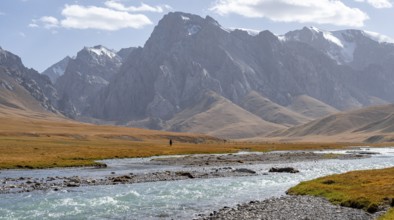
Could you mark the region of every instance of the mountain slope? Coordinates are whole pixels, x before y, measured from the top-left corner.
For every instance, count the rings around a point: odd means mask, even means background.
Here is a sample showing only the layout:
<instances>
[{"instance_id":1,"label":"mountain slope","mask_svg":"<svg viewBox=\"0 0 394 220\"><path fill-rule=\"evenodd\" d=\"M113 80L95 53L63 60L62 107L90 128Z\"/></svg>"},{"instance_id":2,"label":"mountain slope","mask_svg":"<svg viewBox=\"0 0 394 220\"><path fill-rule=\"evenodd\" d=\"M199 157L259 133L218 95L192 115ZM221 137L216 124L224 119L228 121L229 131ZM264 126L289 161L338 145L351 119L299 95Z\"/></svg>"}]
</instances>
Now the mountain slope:
<instances>
[{"instance_id":1,"label":"mountain slope","mask_svg":"<svg viewBox=\"0 0 394 220\"><path fill-rule=\"evenodd\" d=\"M78 53L75 59L70 59L63 75L58 78L55 84L55 86L59 94L59 98L64 102L71 102L76 108L78 116L89 107L89 99L95 95L98 91L108 85L109 81L118 70L121 64L122 58L117 55L115 51L111 50L99 45L94 47L86 47L80 51Z\"/></svg>"},{"instance_id":2,"label":"mountain slope","mask_svg":"<svg viewBox=\"0 0 394 220\"><path fill-rule=\"evenodd\" d=\"M375 132L390 133L394 133L394 114L392 114L382 119L375 122L369 124L356 130L356 132Z\"/></svg>"},{"instance_id":3,"label":"mountain slope","mask_svg":"<svg viewBox=\"0 0 394 220\"><path fill-rule=\"evenodd\" d=\"M43 72L40 74L46 75L49 77L53 84L54 83L55 83L59 77L63 75L71 59L68 55L67 57L66 57L60 61L48 68Z\"/></svg>"},{"instance_id":4,"label":"mountain slope","mask_svg":"<svg viewBox=\"0 0 394 220\"><path fill-rule=\"evenodd\" d=\"M179 12L171 12L162 18L143 47L125 49L117 53L100 46L85 49L79 52L77 57L69 62L64 75L59 78L56 83L61 103L75 104L79 120L149 127L157 129L178 129L191 130L192 122L198 125L198 132L216 133L222 137L227 134L233 137L235 128L246 137L263 133L268 121L287 126L299 125L313 118L320 118L336 112L394 101L394 44L384 43L378 41L366 32L357 30L325 31L314 28L306 28L290 32L283 36L277 36L269 31L251 34L247 31L226 29L210 16L205 17ZM226 131L220 132L212 124L211 118L203 113L209 113L218 118L223 107L230 108L226 114L234 116L235 121L228 117L220 126ZM206 90L216 93L215 106L198 110L201 101L205 102ZM328 132L347 131L350 126L357 128L364 124L349 122L349 124L339 125ZM245 123L255 127L256 132L249 131L242 133ZM252 122L250 113L259 116L260 120ZM322 133L327 133L324 123L320 123ZM315 127L314 132L319 132L320 128Z\"/></svg>"},{"instance_id":5,"label":"mountain slope","mask_svg":"<svg viewBox=\"0 0 394 220\"><path fill-rule=\"evenodd\" d=\"M24 110L30 110L34 111L43 112L47 110L39 104L40 103L22 86L13 78L12 78L4 68L0 67L0 108L7 107Z\"/></svg>"},{"instance_id":6,"label":"mountain slope","mask_svg":"<svg viewBox=\"0 0 394 220\"><path fill-rule=\"evenodd\" d=\"M337 109L309 96L305 95L301 95L296 97L292 100L292 102L287 108L293 111L310 118L315 119L327 116L339 112Z\"/></svg>"},{"instance_id":7,"label":"mountain slope","mask_svg":"<svg viewBox=\"0 0 394 220\"><path fill-rule=\"evenodd\" d=\"M380 127L384 130L385 128L390 129L385 123L390 120L394 111L394 104L388 105L365 108L336 114L304 124L300 126L296 126L281 132L277 132L272 136L291 137L301 137L317 135L322 136L328 136L341 135L345 133L351 136L352 134L365 132L378 131Z\"/></svg>"},{"instance_id":8,"label":"mountain slope","mask_svg":"<svg viewBox=\"0 0 394 220\"><path fill-rule=\"evenodd\" d=\"M289 127L291 126L303 124L312 120L306 116L301 115L286 108L277 104L262 96L256 92L252 91L247 95L241 103L240 106L252 113L258 116L264 120L274 123L284 125Z\"/></svg>"},{"instance_id":9,"label":"mountain slope","mask_svg":"<svg viewBox=\"0 0 394 220\"><path fill-rule=\"evenodd\" d=\"M339 64L349 66L358 72L349 76L345 79L353 86L363 90L371 96L380 98L386 101L394 102L394 97L390 94L394 94L394 76L393 72L394 62L394 42L384 42L380 40L378 34L366 31L356 30L325 31L314 27L305 27L301 30L291 31L281 38L285 41L301 42L311 46L325 54Z\"/></svg>"},{"instance_id":10,"label":"mountain slope","mask_svg":"<svg viewBox=\"0 0 394 220\"><path fill-rule=\"evenodd\" d=\"M0 104L6 106L25 110L44 111L48 111L58 113L57 108L57 94L56 90L53 86L48 77L40 74L34 70L26 68L19 57L7 51L0 48Z\"/></svg>"},{"instance_id":11,"label":"mountain slope","mask_svg":"<svg viewBox=\"0 0 394 220\"><path fill-rule=\"evenodd\" d=\"M253 137L266 134L274 130L284 128L283 126L265 121L241 108L219 95L213 92L206 92L196 106L186 109L176 114L175 117L168 122L168 129L174 131L200 133L204 133L218 137L233 138L242 138Z\"/></svg>"},{"instance_id":12,"label":"mountain slope","mask_svg":"<svg viewBox=\"0 0 394 220\"><path fill-rule=\"evenodd\" d=\"M339 65L324 53L304 43L293 41L283 41L269 31L265 31L253 36L242 30L230 31L222 27L211 17L202 18L198 16L185 13L176 12L167 14L158 24L144 47L135 49L130 55L129 59L122 66L119 72L95 98L92 104L91 116L102 119L120 121L137 120L149 117L169 120L178 112L196 103L195 96L206 90L211 90L228 99L238 105L251 90L263 95L275 103L285 106L291 103L292 97L304 94L311 96L339 109L346 109L371 105L368 94L361 89L354 86L351 82L356 72L348 66Z\"/></svg>"}]
</instances>

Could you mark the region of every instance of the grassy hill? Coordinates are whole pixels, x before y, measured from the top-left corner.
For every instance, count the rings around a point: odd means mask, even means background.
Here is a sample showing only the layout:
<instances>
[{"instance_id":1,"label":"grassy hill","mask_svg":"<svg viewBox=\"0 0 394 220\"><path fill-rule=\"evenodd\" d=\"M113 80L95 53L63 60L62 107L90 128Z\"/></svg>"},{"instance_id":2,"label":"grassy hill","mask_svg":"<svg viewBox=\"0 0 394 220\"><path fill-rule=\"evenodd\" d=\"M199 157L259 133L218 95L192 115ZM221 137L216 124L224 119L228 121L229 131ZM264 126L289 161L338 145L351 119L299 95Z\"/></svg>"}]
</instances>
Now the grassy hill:
<instances>
[{"instance_id":1,"label":"grassy hill","mask_svg":"<svg viewBox=\"0 0 394 220\"><path fill-rule=\"evenodd\" d=\"M315 119L327 116L333 114L337 113L340 111L335 108L324 103L318 100L306 95L301 95L296 97L295 97L292 102L287 108L293 111L310 118Z\"/></svg>"},{"instance_id":2,"label":"grassy hill","mask_svg":"<svg viewBox=\"0 0 394 220\"><path fill-rule=\"evenodd\" d=\"M284 126L266 121L234 104L230 101L221 96L220 96L213 92L207 92L198 105L186 109L178 114L168 123L170 128L168 129L184 132L192 132L203 133L214 136L234 139L241 138L253 137L266 134L274 130L285 128Z\"/></svg>"},{"instance_id":3,"label":"grassy hill","mask_svg":"<svg viewBox=\"0 0 394 220\"><path fill-rule=\"evenodd\" d=\"M242 107L252 113L258 116L264 120L270 122L282 125L289 127L297 125L303 124L312 120L312 118L302 115L287 108L279 105L264 97L257 93L253 91L247 95L244 99L241 104Z\"/></svg>"},{"instance_id":4,"label":"grassy hill","mask_svg":"<svg viewBox=\"0 0 394 220\"><path fill-rule=\"evenodd\" d=\"M349 142L392 142L394 141L394 128L392 124L393 120L394 104L389 105L376 106L334 114L302 125L293 127L285 130L272 133L270 136L296 141L296 140L326 142L344 141Z\"/></svg>"}]
</instances>

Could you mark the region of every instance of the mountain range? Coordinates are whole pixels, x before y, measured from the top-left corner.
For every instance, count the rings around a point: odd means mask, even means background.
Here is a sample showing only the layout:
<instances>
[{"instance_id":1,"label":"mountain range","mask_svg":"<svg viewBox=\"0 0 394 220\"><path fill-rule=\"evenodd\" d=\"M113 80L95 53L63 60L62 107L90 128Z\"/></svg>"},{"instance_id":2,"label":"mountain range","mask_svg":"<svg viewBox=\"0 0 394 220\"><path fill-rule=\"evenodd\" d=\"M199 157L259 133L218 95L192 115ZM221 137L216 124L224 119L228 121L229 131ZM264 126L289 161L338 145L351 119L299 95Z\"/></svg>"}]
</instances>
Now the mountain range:
<instances>
[{"instance_id":1,"label":"mountain range","mask_svg":"<svg viewBox=\"0 0 394 220\"><path fill-rule=\"evenodd\" d=\"M203 133L224 138L248 138L281 136L295 139L322 134L335 135L348 131L357 133L362 131L375 132L380 128L385 131L390 131L385 120L391 120L390 110L376 111L381 115L365 120L361 117L354 117L365 122L336 126L344 129L334 129L326 124L335 124L332 117L341 118L348 114L356 115L359 108L380 105L385 106L368 108L364 111L374 111L378 108L391 109L394 98L394 44L380 41L376 34L359 30L326 31L313 27L307 27L278 36L268 31L253 33L238 29L232 30L222 27L215 19L179 12L170 12L160 21L143 47L125 49L114 51L103 46L85 47L72 58L66 57L40 74L23 66L19 58L7 51L0 49L0 105L34 108L24 103L34 97L35 107L86 122L104 123L171 131ZM10 87L24 91L17 96Z\"/></svg>"}]
</instances>

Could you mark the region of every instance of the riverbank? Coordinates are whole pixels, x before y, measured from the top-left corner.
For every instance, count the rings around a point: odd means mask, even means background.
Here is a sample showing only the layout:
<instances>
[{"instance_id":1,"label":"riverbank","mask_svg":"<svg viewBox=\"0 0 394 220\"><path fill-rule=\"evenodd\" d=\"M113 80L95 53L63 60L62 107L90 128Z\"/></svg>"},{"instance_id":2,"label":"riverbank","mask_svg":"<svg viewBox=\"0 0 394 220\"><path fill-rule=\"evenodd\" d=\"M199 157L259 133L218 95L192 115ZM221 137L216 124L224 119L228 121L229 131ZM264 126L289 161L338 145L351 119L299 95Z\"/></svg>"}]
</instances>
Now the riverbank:
<instances>
[{"instance_id":1,"label":"riverbank","mask_svg":"<svg viewBox=\"0 0 394 220\"><path fill-rule=\"evenodd\" d=\"M354 171L342 174L332 175L301 183L296 186L289 189L288 193L295 195L308 195L319 196L325 198L334 204L361 209L372 213L394 207L394 167L385 169L375 170ZM394 214L392 210L389 214L391 217L387 219L394 219Z\"/></svg>"},{"instance_id":2,"label":"riverbank","mask_svg":"<svg viewBox=\"0 0 394 220\"><path fill-rule=\"evenodd\" d=\"M338 205L334 205L322 198L309 196L285 196L278 198L273 198L261 201L251 201L248 203L240 204L235 207L225 207L217 211L215 211L207 215L200 215L198 219L205 220L210 220L223 219L228 220L251 219L281 219L303 220L307 219L320 220L340 219L341 220L371 220L376 218L383 213L377 213L371 214L362 210L344 207Z\"/></svg>"},{"instance_id":3,"label":"riverbank","mask_svg":"<svg viewBox=\"0 0 394 220\"><path fill-rule=\"evenodd\" d=\"M375 170L355 171L342 174L332 175L300 183L296 186L289 189L287 193L291 195L283 197L269 199L261 201L252 201L248 203L240 204L235 207L225 207L208 215L199 215L200 219L210 220L217 219L298 219L334 219L351 220L355 219L364 220L374 219L385 220L394 220L394 167L385 169Z\"/></svg>"},{"instance_id":4,"label":"riverbank","mask_svg":"<svg viewBox=\"0 0 394 220\"><path fill-rule=\"evenodd\" d=\"M66 181L70 185L63 188L35 190L23 193L10 193L0 194L0 215L7 219L22 219L26 218L43 219L56 219L63 218L84 219L89 218L106 219L110 218L125 219L190 219L197 218L199 213L208 216L214 210L219 210L225 206L234 208L238 204L245 204L255 200L264 200L274 197L278 198L285 195L285 191L301 182L338 173L344 173L355 170L380 169L394 166L394 148L359 149L336 151L317 151L316 155L300 152L283 152L261 153L240 152L235 154L237 159L231 160L233 154L209 155L195 155L167 157L160 157L133 159L119 159L99 161L108 165L106 168L78 168L34 170L0 170L0 179L9 178L18 179L31 177L30 182L41 181L45 182L48 177L59 177L59 180L53 180L49 183ZM268 171L273 167L281 168L290 167L295 169L282 169L288 171L295 171L288 173L272 173ZM152 178L156 175L158 177L150 182L137 182L129 184L129 178L135 181L139 178ZM110 185L93 185L93 180L104 179L110 181ZM352 157L340 159L329 159L336 155L346 153ZM259 158L259 154L275 154L269 159ZM212 175L212 177L198 177L198 173ZM194 164L197 159L189 157L200 157L201 163ZM253 163L258 159L262 161L271 161L266 163ZM212 165L206 165L208 157L212 161ZM367 157L362 159L351 159L360 157L356 154ZM310 156L310 160L296 160ZM89 181L91 185L84 185L84 181ZM168 181L173 176L175 181ZM182 164L175 163L182 160ZM278 158L277 162L272 158Z\"/></svg>"},{"instance_id":5,"label":"riverbank","mask_svg":"<svg viewBox=\"0 0 394 220\"><path fill-rule=\"evenodd\" d=\"M235 153L242 151L264 152L275 151L314 150L341 149L349 148L352 146L361 146L364 144L352 143L334 143L330 144L312 143L267 143L239 142L227 141L202 135L198 135L177 133L154 133L154 131L146 132L142 130L130 130L129 134L126 134L127 129L125 128L118 133L107 131L97 131L95 130L79 134L69 133L42 133L0 134L0 169L39 169L61 167L101 166L95 161L99 160L121 158L138 158L162 155L214 154ZM173 145L169 147L169 139L173 139Z\"/></svg>"},{"instance_id":6,"label":"riverbank","mask_svg":"<svg viewBox=\"0 0 394 220\"><path fill-rule=\"evenodd\" d=\"M108 170L106 175L100 177L82 176L71 176L67 177L55 176L48 176L39 178L35 178L27 176L14 177L12 178L8 177L0 178L0 193L19 193L37 191L53 191L66 190L72 188L88 186L111 185L163 181L169 181L189 179L202 179L226 177L235 177L265 175L269 175L269 169L263 170L250 168L249 165L268 164L291 163L323 160L332 159L359 159L368 157L368 155L356 154L328 154L308 152L274 152L270 153L248 153L232 154L210 155L194 155L171 157L165 157L153 158L138 165L141 166L150 167L154 166L159 167L176 167L175 169L169 170L157 171L153 170L142 173L127 173L118 174L114 171L110 171L103 166L103 168L96 168L103 171Z\"/></svg>"}]
</instances>

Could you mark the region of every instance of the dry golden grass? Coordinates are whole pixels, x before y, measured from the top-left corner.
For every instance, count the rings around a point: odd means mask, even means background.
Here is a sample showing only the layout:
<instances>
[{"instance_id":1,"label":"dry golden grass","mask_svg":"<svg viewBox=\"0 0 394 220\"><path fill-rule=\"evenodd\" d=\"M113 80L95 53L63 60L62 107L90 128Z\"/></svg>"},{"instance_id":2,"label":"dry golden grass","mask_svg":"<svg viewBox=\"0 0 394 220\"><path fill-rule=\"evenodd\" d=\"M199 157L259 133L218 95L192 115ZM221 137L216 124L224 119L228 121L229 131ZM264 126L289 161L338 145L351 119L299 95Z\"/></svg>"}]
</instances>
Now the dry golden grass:
<instances>
[{"instance_id":1,"label":"dry golden grass","mask_svg":"<svg viewBox=\"0 0 394 220\"><path fill-rule=\"evenodd\" d=\"M199 154L226 153L231 153L241 151L262 151L285 150L316 149L326 149L343 148L344 145L295 144L265 143L258 144L254 143L230 142L225 143L214 139L204 139L203 136L196 139L193 135L181 134L185 136L166 136L158 135L156 140L154 136L150 136L151 139L145 139L141 141L128 140L126 136L123 140L120 136L102 135L66 135L62 134L50 135L36 133L35 136L20 135L16 136L0 136L0 169L15 168L34 168L57 167L78 166L95 165L94 161L99 159L116 158L123 158L146 157L160 155ZM168 146L168 138L174 139L174 146ZM199 143L192 143L195 141L199 141Z\"/></svg>"},{"instance_id":2,"label":"dry golden grass","mask_svg":"<svg viewBox=\"0 0 394 220\"><path fill-rule=\"evenodd\" d=\"M80 166L94 165L97 159L145 157L159 155L166 155L206 153L230 153L244 150L257 151L296 150L339 149L353 145L349 143L322 144L310 143L261 143L224 141L216 138L200 134L193 134L157 131L132 128L109 126L100 126L76 122L51 114L4 108L0 108L0 169L27 167L32 168ZM168 144L170 138L175 143L171 148Z\"/></svg>"},{"instance_id":3,"label":"dry golden grass","mask_svg":"<svg viewBox=\"0 0 394 220\"><path fill-rule=\"evenodd\" d=\"M391 208L389 211L382 216L377 219L379 220L394 220L394 208Z\"/></svg>"},{"instance_id":4,"label":"dry golden grass","mask_svg":"<svg viewBox=\"0 0 394 220\"><path fill-rule=\"evenodd\" d=\"M306 195L312 195L326 198L332 203L350 207L363 209L370 212L374 212L378 210L379 206L386 205L394 205L394 167L385 169L377 170L355 171L342 174L328 176L309 181L303 182L289 190L289 194ZM393 217L393 211L386 215Z\"/></svg>"}]
</instances>

